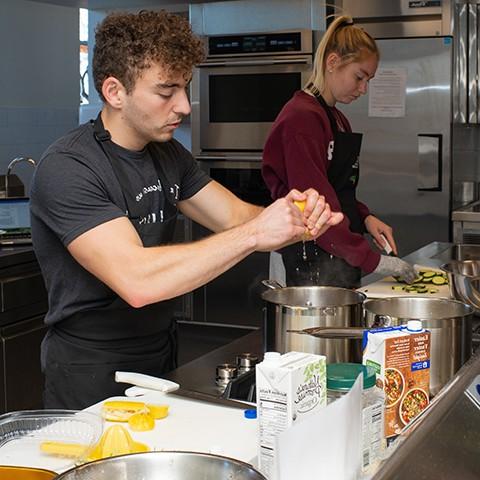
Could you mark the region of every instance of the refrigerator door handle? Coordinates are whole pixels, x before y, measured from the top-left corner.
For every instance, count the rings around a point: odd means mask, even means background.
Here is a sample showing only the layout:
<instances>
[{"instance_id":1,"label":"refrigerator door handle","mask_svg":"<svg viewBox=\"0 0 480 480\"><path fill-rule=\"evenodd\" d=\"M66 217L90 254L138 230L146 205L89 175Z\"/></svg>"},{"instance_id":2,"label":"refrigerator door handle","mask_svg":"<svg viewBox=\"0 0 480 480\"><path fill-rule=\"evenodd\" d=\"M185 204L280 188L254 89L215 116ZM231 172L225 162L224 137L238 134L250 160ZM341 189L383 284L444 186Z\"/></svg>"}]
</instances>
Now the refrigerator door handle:
<instances>
[{"instance_id":1,"label":"refrigerator door handle","mask_svg":"<svg viewBox=\"0 0 480 480\"><path fill-rule=\"evenodd\" d=\"M417 191L442 192L442 134L417 134L418 144L418 164Z\"/></svg>"}]
</instances>

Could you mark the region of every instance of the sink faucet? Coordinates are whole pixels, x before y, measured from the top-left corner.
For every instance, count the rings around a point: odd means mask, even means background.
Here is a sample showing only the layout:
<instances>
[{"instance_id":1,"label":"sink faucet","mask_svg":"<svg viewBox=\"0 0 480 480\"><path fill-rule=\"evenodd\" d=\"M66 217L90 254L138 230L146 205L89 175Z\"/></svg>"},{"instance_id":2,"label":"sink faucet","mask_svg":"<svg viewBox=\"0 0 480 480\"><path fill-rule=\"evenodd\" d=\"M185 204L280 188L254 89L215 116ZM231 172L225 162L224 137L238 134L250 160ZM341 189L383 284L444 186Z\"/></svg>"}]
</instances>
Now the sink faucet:
<instances>
[{"instance_id":1,"label":"sink faucet","mask_svg":"<svg viewBox=\"0 0 480 480\"><path fill-rule=\"evenodd\" d=\"M26 162L33 166L34 168L36 167L36 163L32 158L19 156L15 158L9 163L7 167L7 171L5 177L5 196L8 197L8 181L9 175L10 175L13 168L17 163Z\"/></svg>"}]
</instances>

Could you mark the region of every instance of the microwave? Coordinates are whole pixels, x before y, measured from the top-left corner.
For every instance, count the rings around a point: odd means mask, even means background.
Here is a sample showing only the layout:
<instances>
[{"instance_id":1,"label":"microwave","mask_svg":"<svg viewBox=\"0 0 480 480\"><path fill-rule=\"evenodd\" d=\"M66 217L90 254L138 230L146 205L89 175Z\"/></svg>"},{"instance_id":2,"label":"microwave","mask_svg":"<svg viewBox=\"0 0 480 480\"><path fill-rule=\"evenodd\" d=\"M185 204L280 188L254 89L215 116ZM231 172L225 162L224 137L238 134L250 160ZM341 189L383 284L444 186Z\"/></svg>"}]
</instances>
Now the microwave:
<instances>
[{"instance_id":1,"label":"microwave","mask_svg":"<svg viewBox=\"0 0 480 480\"><path fill-rule=\"evenodd\" d=\"M261 152L268 134L275 119L286 102L291 99L295 91L302 89L308 80L312 69L312 33L309 29L296 32L284 32L213 37L207 39L209 55L206 62L198 66L192 80L192 150L195 155L217 152Z\"/></svg>"}]
</instances>

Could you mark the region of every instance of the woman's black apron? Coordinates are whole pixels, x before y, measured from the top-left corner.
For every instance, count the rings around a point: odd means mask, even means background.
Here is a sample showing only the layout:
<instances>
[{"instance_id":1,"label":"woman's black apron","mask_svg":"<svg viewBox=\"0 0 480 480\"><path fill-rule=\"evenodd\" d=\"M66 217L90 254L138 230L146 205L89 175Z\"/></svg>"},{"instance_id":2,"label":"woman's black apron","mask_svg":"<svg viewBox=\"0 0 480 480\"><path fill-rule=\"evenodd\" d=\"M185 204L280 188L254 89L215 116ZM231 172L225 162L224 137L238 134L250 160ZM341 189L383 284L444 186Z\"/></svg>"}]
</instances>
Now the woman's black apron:
<instances>
[{"instance_id":1,"label":"woman's black apron","mask_svg":"<svg viewBox=\"0 0 480 480\"><path fill-rule=\"evenodd\" d=\"M300 242L281 250L286 272L286 282L288 286L309 285L324 285L348 288L356 288L360 286L361 273L360 269L352 266L341 258L333 256L319 247L312 240L304 243ZM335 118L332 112L321 95L315 97L328 115L334 138L334 148L327 175L330 183L336 192L343 213L349 218L351 231L362 234L366 232L359 214L356 199L356 189L359 177L359 163L358 159L361 147L362 134L340 131Z\"/></svg>"},{"instance_id":2,"label":"woman's black apron","mask_svg":"<svg viewBox=\"0 0 480 480\"><path fill-rule=\"evenodd\" d=\"M177 348L176 327L173 317L173 301L166 301L134 309L118 296L112 297L112 302L105 307L80 312L50 328L42 346L42 365L45 375L44 408L58 408L81 409L114 395L122 395L127 385L114 382L114 371L131 371L158 376L177 367ZM105 129L99 114L94 123L94 135L112 166L121 187L128 216L146 248L172 241L177 214L174 196L164 188L164 205L159 205L163 210L163 222L139 224L139 220L147 213L140 210L123 163L116 158L110 135ZM166 175L162 168L161 162L155 161L155 153L149 150L159 178L163 186L167 185Z\"/></svg>"}]
</instances>

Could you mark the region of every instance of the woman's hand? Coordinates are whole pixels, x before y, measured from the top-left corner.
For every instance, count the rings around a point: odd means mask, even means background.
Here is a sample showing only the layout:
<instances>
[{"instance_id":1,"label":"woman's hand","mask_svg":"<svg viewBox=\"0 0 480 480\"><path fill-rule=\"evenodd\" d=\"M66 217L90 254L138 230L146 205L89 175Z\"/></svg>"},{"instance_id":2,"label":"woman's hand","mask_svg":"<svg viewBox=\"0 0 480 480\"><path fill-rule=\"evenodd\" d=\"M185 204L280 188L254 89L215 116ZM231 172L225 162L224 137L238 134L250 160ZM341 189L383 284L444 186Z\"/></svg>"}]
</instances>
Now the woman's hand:
<instances>
[{"instance_id":1,"label":"woman's hand","mask_svg":"<svg viewBox=\"0 0 480 480\"><path fill-rule=\"evenodd\" d=\"M364 223L367 230L371 235L373 239L375 244L381 251L385 250L385 245L384 241L381 236L383 234L392 248L394 254L398 255L396 244L393 235L393 231L391 227L383 222L373 215L368 215L365 220Z\"/></svg>"}]
</instances>

